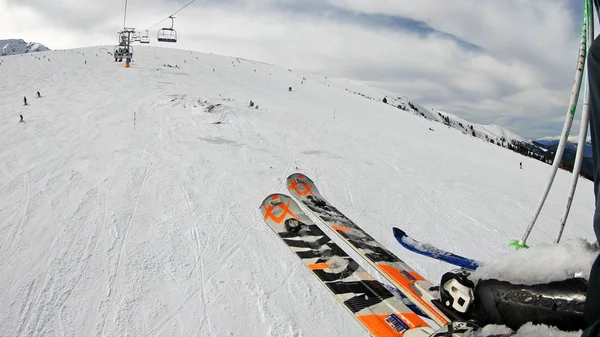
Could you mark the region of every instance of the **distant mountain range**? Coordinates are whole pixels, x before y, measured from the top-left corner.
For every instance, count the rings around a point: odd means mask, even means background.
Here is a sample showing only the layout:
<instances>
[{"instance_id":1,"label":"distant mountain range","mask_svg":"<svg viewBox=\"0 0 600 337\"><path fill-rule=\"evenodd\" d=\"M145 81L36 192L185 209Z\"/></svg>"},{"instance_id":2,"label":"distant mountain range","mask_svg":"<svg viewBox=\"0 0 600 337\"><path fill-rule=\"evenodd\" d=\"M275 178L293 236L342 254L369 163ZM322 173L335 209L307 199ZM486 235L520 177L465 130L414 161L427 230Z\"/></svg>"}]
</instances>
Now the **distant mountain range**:
<instances>
[{"instance_id":1,"label":"distant mountain range","mask_svg":"<svg viewBox=\"0 0 600 337\"><path fill-rule=\"evenodd\" d=\"M574 166L577 148L577 143L578 137L574 136L569 138L566 144L564 154L561 162L568 167L572 167ZM581 173L592 181L593 178L592 145L589 140L585 142L584 157L582 162ZM537 145L548 150L548 155L553 158L559 143L559 137L547 137L533 141Z\"/></svg>"},{"instance_id":2,"label":"distant mountain range","mask_svg":"<svg viewBox=\"0 0 600 337\"><path fill-rule=\"evenodd\" d=\"M0 56L12 55L28 53L44 51L49 51L49 48L39 43L33 42L28 43L21 39L9 39L5 40L0 40Z\"/></svg>"},{"instance_id":3,"label":"distant mountain range","mask_svg":"<svg viewBox=\"0 0 600 337\"><path fill-rule=\"evenodd\" d=\"M549 149L556 149L558 145L560 137L559 136L555 137L546 137L533 141ZM566 145L566 148L571 150L575 152L577 150L578 136L570 136ZM585 144L584 152L584 156L591 158L592 156L592 145L589 136Z\"/></svg>"}]
</instances>

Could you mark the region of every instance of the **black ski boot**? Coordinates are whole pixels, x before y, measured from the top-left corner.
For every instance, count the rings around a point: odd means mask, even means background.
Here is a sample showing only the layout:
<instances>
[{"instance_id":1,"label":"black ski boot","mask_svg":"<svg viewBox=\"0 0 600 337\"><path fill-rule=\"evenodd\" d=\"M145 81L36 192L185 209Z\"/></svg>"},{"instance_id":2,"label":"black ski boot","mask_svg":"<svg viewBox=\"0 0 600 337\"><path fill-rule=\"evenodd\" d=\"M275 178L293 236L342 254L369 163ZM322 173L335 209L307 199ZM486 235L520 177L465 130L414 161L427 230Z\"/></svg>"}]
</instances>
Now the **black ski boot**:
<instances>
[{"instance_id":1,"label":"black ski boot","mask_svg":"<svg viewBox=\"0 0 600 337\"><path fill-rule=\"evenodd\" d=\"M525 323L542 324L554 326L563 331L573 331L586 329L587 324L583 315L587 289L588 281L579 277L562 281L531 285L517 285L507 282L494 279L480 280L475 290L475 299L469 313L472 319L476 321L481 326L489 324L502 324L516 331Z\"/></svg>"}]
</instances>

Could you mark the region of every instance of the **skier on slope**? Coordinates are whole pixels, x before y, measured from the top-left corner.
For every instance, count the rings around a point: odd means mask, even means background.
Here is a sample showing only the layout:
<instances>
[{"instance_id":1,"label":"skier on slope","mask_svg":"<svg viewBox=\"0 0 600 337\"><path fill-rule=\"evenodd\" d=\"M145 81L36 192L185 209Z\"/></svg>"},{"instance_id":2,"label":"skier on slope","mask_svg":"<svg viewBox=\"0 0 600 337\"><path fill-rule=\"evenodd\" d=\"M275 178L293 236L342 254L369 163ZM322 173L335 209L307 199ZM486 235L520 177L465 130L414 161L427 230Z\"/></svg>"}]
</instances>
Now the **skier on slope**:
<instances>
[{"instance_id":1,"label":"skier on slope","mask_svg":"<svg viewBox=\"0 0 600 337\"><path fill-rule=\"evenodd\" d=\"M441 300L446 306L451 307L455 314L455 321L446 325L432 336L439 337L479 336L476 331L481 326L489 324L504 324L515 330L526 322L556 326L565 330L583 330L581 337L600 337L600 253L592 266L587 284L580 279L573 279L529 286L512 284L495 280L480 280L476 288L466 275L456 272L446 273L442 278L440 289ZM591 44L588 54L588 74L590 101L589 107L594 183L594 192L596 203L593 224L597 242L600 242L600 201L598 197L600 185L600 35Z\"/></svg>"}]
</instances>

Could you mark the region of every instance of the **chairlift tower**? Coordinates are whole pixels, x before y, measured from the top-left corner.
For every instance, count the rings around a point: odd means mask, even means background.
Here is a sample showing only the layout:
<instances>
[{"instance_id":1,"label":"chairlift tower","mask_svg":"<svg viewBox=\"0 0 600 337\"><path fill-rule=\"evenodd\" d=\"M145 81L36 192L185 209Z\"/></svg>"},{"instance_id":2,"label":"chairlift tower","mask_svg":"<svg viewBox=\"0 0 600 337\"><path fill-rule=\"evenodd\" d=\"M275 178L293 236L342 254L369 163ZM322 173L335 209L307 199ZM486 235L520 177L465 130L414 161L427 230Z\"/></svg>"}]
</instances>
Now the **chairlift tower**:
<instances>
[{"instance_id":1,"label":"chairlift tower","mask_svg":"<svg viewBox=\"0 0 600 337\"><path fill-rule=\"evenodd\" d=\"M135 34L135 28L124 28L124 30L119 32L119 45L115 47L113 55L114 55L115 62L122 62L125 58L126 65L124 66L128 67L133 57L133 47L131 46L132 38Z\"/></svg>"}]
</instances>

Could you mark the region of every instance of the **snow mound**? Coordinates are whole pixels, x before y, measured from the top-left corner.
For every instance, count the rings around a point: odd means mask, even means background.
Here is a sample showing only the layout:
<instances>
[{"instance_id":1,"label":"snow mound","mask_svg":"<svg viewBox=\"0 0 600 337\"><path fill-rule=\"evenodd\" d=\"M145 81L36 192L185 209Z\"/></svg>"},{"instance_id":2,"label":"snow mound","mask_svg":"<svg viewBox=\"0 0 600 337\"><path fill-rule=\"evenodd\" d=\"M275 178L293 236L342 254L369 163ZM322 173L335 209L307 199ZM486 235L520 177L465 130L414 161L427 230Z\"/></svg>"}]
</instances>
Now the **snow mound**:
<instances>
[{"instance_id":1,"label":"snow mound","mask_svg":"<svg viewBox=\"0 0 600 337\"><path fill-rule=\"evenodd\" d=\"M589 280L589 273L592 265L598 254L598 250L594 249L592 245L583 239L571 239L557 245L543 244L527 249L522 249L508 255L499 256L490 262L480 267L469 276L474 281L482 279L496 279L517 284L529 285L562 280L575 277L583 277Z\"/></svg>"},{"instance_id":2,"label":"snow mound","mask_svg":"<svg viewBox=\"0 0 600 337\"><path fill-rule=\"evenodd\" d=\"M517 337L538 337L542 336L549 337L579 337L583 331L577 331L567 332L559 330L555 327L544 325L535 325L531 323L527 323L519 328L519 329L515 335L512 336Z\"/></svg>"},{"instance_id":3,"label":"snow mound","mask_svg":"<svg viewBox=\"0 0 600 337\"><path fill-rule=\"evenodd\" d=\"M542 336L547 337L578 337L581 335L581 331L565 332L551 326L543 325L534 325L530 323L520 326L522 327L514 334L510 337L538 337ZM474 337L482 337L508 334L514 332L509 328L502 325L488 325L469 336Z\"/></svg>"}]
</instances>

